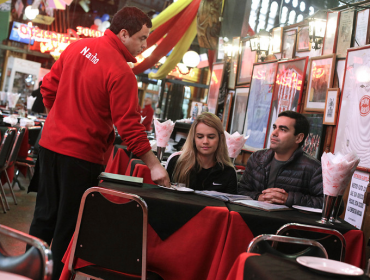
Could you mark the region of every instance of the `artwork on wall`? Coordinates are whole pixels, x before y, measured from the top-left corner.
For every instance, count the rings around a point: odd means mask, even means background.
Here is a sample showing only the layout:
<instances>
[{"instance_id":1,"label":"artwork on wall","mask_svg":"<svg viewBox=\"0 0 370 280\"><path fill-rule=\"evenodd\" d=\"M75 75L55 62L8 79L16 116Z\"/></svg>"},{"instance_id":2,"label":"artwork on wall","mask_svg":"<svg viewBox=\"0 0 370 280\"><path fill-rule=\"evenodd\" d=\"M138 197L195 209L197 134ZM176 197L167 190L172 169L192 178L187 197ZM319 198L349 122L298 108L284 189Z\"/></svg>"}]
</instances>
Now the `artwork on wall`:
<instances>
[{"instance_id":1,"label":"artwork on wall","mask_svg":"<svg viewBox=\"0 0 370 280\"><path fill-rule=\"evenodd\" d=\"M247 150L253 152L263 148L268 122L274 86L276 76L277 64L276 60L271 62L259 63L254 65L253 70L253 75L250 87L249 99L243 134L246 136L250 136L245 143Z\"/></svg>"},{"instance_id":2,"label":"artwork on wall","mask_svg":"<svg viewBox=\"0 0 370 280\"><path fill-rule=\"evenodd\" d=\"M305 101L305 111L318 111L323 112L325 107L326 93L327 89L332 86L333 76L335 64L336 55L334 54L323 56L310 58L309 76Z\"/></svg>"},{"instance_id":3,"label":"artwork on wall","mask_svg":"<svg viewBox=\"0 0 370 280\"><path fill-rule=\"evenodd\" d=\"M340 12L328 12L327 15L327 21L324 40L323 45L322 51L322 55L327 55L335 53L336 47L338 26L340 14Z\"/></svg>"},{"instance_id":4,"label":"artwork on wall","mask_svg":"<svg viewBox=\"0 0 370 280\"><path fill-rule=\"evenodd\" d=\"M346 60L344 59L338 59L336 63L337 64L336 69L336 73L338 81L338 85L341 92L342 90L343 83L345 68L345 64Z\"/></svg>"},{"instance_id":5,"label":"artwork on wall","mask_svg":"<svg viewBox=\"0 0 370 280\"><path fill-rule=\"evenodd\" d=\"M363 46L369 43L369 28L370 10L368 9L364 9L366 10L358 11L357 13L356 22L355 33L355 37L353 45L354 47L358 47Z\"/></svg>"},{"instance_id":6,"label":"artwork on wall","mask_svg":"<svg viewBox=\"0 0 370 280\"><path fill-rule=\"evenodd\" d=\"M309 26L304 26L302 27L298 27L297 44L297 52L309 51L311 50L311 46L309 36Z\"/></svg>"},{"instance_id":7,"label":"artwork on wall","mask_svg":"<svg viewBox=\"0 0 370 280\"><path fill-rule=\"evenodd\" d=\"M284 32L283 35L283 43L282 58L286 58L289 59L294 57L295 56L295 52L296 36L297 30L295 29L293 30L289 30Z\"/></svg>"},{"instance_id":8,"label":"artwork on wall","mask_svg":"<svg viewBox=\"0 0 370 280\"><path fill-rule=\"evenodd\" d=\"M252 73L253 65L256 61L257 55L255 51L251 51L250 44L249 40L241 40L240 45L240 53L238 67L238 71L236 85L241 85L245 84L250 83Z\"/></svg>"},{"instance_id":9,"label":"artwork on wall","mask_svg":"<svg viewBox=\"0 0 370 280\"><path fill-rule=\"evenodd\" d=\"M338 111L338 107L339 93L340 92L339 88L328 88L327 91L325 106L324 114L323 123L327 125L335 125Z\"/></svg>"},{"instance_id":10,"label":"artwork on wall","mask_svg":"<svg viewBox=\"0 0 370 280\"><path fill-rule=\"evenodd\" d=\"M233 134L234 132L238 132L243 135L244 124L246 116L246 111L248 103L249 95L249 87L242 87L240 88L236 88L233 109L232 119L231 123L230 134Z\"/></svg>"},{"instance_id":11,"label":"artwork on wall","mask_svg":"<svg viewBox=\"0 0 370 280\"><path fill-rule=\"evenodd\" d=\"M323 115L321 114L302 114L306 117L310 124L310 132L305 140L305 141L302 147L303 151L320 160L320 154L321 148L324 138L323 134L324 130L323 121Z\"/></svg>"},{"instance_id":12,"label":"artwork on wall","mask_svg":"<svg viewBox=\"0 0 370 280\"><path fill-rule=\"evenodd\" d=\"M273 29L272 30L272 53L281 53L282 51L283 32L283 27L278 27Z\"/></svg>"},{"instance_id":13,"label":"artwork on wall","mask_svg":"<svg viewBox=\"0 0 370 280\"><path fill-rule=\"evenodd\" d=\"M230 70L228 85L228 88L231 89L235 89L236 76L238 64L239 56L239 51L240 37L234 37L232 43L232 48L233 50L231 59Z\"/></svg>"},{"instance_id":14,"label":"artwork on wall","mask_svg":"<svg viewBox=\"0 0 370 280\"><path fill-rule=\"evenodd\" d=\"M230 112L232 105L233 96L235 92L236 91L229 91L229 93L228 93L224 107L223 117L222 119L223 127L225 131L228 131L229 126Z\"/></svg>"},{"instance_id":15,"label":"artwork on wall","mask_svg":"<svg viewBox=\"0 0 370 280\"><path fill-rule=\"evenodd\" d=\"M276 75L276 79L274 88L273 93L271 109L268 125L268 129L266 134L264 147L266 148L270 146L270 134L272 131L272 127L278 117L278 114L283 111L290 110L298 112L300 111L300 106L306 73L307 65L308 61L308 57L303 57L292 60L284 61L278 63Z\"/></svg>"},{"instance_id":16,"label":"artwork on wall","mask_svg":"<svg viewBox=\"0 0 370 280\"><path fill-rule=\"evenodd\" d=\"M370 167L370 116L370 55L370 45L361 48L353 49L349 49L347 55L343 88L341 97L340 110L338 118L337 131L334 150L335 153L341 152L342 154L346 154L350 152L355 152L361 160L358 166L369 169Z\"/></svg>"},{"instance_id":17,"label":"artwork on wall","mask_svg":"<svg viewBox=\"0 0 370 280\"><path fill-rule=\"evenodd\" d=\"M337 49L336 51L337 57L346 57L347 51L347 49L351 47L352 35L353 26L354 20L354 15L355 13L353 9L347 11L341 12L339 26L337 44Z\"/></svg>"},{"instance_id":18,"label":"artwork on wall","mask_svg":"<svg viewBox=\"0 0 370 280\"><path fill-rule=\"evenodd\" d=\"M219 92L223 75L224 63L214 63L213 65L210 84L209 89L209 91L207 103L209 112L215 114L215 113L217 109Z\"/></svg>"}]
</instances>

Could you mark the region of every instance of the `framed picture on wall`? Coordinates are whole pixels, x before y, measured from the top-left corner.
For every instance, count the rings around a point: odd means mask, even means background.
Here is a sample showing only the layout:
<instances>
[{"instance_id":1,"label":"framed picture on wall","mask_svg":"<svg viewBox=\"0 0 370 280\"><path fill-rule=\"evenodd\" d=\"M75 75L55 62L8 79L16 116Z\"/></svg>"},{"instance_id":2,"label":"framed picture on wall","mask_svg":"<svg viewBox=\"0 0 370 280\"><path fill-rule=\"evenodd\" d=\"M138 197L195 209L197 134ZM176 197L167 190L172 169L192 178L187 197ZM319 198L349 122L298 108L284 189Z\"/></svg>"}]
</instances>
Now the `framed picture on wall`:
<instances>
[{"instance_id":1,"label":"framed picture on wall","mask_svg":"<svg viewBox=\"0 0 370 280\"><path fill-rule=\"evenodd\" d=\"M295 56L295 52L296 38L297 30L295 29L293 30L289 30L284 32L283 35L283 48L281 58L285 58L290 59L294 57Z\"/></svg>"},{"instance_id":2,"label":"framed picture on wall","mask_svg":"<svg viewBox=\"0 0 370 280\"><path fill-rule=\"evenodd\" d=\"M270 147L270 135L272 131L272 127L278 117L278 114L283 111L290 110L298 112L300 111L300 107L306 74L307 65L308 61L308 57L304 57L291 60L278 62L275 84L273 91L270 116L265 137L264 146L265 148Z\"/></svg>"},{"instance_id":3,"label":"framed picture on wall","mask_svg":"<svg viewBox=\"0 0 370 280\"><path fill-rule=\"evenodd\" d=\"M331 88L333 80L336 55L334 54L323 56L310 58L309 76L305 101L305 111L316 111L323 112L325 108L326 92L328 88Z\"/></svg>"},{"instance_id":4,"label":"framed picture on wall","mask_svg":"<svg viewBox=\"0 0 370 280\"><path fill-rule=\"evenodd\" d=\"M346 57L347 51L347 49L351 47L352 35L353 26L354 22L354 14L355 14L354 10L347 10L349 11L345 11L341 12L339 26L337 42L337 49L336 51L337 57Z\"/></svg>"},{"instance_id":5,"label":"framed picture on wall","mask_svg":"<svg viewBox=\"0 0 370 280\"><path fill-rule=\"evenodd\" d=\"M240 45L240 53L238 65L238 72L237 76L236 85L239 86L245 84L250 83L252 74L253 64L256 62L257 56L256 52L251 50L249 40L241 40Z\"/></svg>"},{"instance_id":6,"label":"framed picture on wall","mask_svg":"<svg viewBox=\"0 0 370 280\"><path fill-rule=\"evenodd\" d=\"M232 43L232 48L233 50L231 59L230 70L228 85L228 88L231 89L235 89L236 76L237 72L238 62L239 57L239 53L240 37L234 37Z\"/></svg>"},{"instance_id":7,"label":"framed picture on wall","mask_svg":"<svg viewBox=\"0 0 370 280\"><path fill-rule=\"evenodd\" d=\"M345 65L346 59L344 58L340 58L342 59L337 59L336 63L337 65L335 71L336 69L336 73L338 81L338 86L341 92L342 92L343 84L344 75L345 69Z\"/></svg>"},{"instance_id":8,"label":"framed picture on wall","mask_svg":"<svg viewBox=\"0 0 370 280\"><path fill-rule=\"evenodd\" d=\"M208 97L207 104L209 112L215 114L215 113L217 109L219 92L222 81L224 67L224 63L222 62L220 63L214 63L213 65L211 77L210 82Z\"/></svg>"},{"instance_id":9,"label":"framed picture on wall","mask_svg":"<svg viewBox=\"0 0 370 280\"><path fill-rule=\"evenodd\" d=\"M327 91L325 105L324 116L323 123L327 125L334 125L336 124L337 112L339 96L339 92L340 92L339 88L328 88Z\"/></svg>"},{"instance_id":10,"label":"framed picture on wall","mask_svg":"<svg viewBox=\"0 0 370 280\"><path fill-rule=\"evenodd\" d=\"M281 53L282 51L283 32L283 27L278 27L273 29L272 30L272 53Z\"/></svg>"},{"instance_id":11,"label":"framed picture on wall","mask_svg":"<svg viewBox=\"0 0 370 280\"><path fill-rule=\"evenodd\" d=\"M243 133L246 137L248 135L250 136L245 143L247 151L253 152L262 149L264 146L265 137L268 123L274 86L276 77L277 61L270 61L272 62L258 63L254 64L253 69L253 74L250 89L247 111Z\"/></svg>"},{"instance_id":12,"label":"framed picture on wall","mask_svg":"<svg viewBox=\"0 0 370 280\"><path fill-rule=\"evenodd\" d=\"M370 82L368 78L370 75L370 45L359 48L349 49L347 53L345 72L340 104L340 110L338 114L337 132L335 141L334 152L345 154L352 152L356 153L360 159L359 167L370 169L370 118L370 99L369 94Z\"/></svg>"},{"instance_id":13,"label":"framed picture on wall","mask_svg":"<svg viewBox=\"0 0 370 280\"><path fill-rule=\"evenodd\" d=\"M244 125L246 116L246 112L248 103L249 93L249 87L240 87L235 89L235 93L233 109L232 117L231 121L230 134L232 134L235 132L239 132L239 134L243 134Z\"/></svg>"},{"instance_id":14,"label":"framed picture on wall","mask_svg":"<svg viewBox=\"0 0 370 280\"><path fill-rule=\"evenodd\" d=\"M326 55L335 53L336 47L338 28L339 22L340 12L328 12L327 15L327 21L324 40L323 45L322 51L322 55Z\"/></svg>"},{"instance_id":15,"label":"framed picture on wall","mask_svg":"<svg viewBox=\"0 0 370 280\"><path fill-rule=\"evenodd\" d=\"M298 27L297 44L297 50L295 51L299 52L310 51L311 49L311 47L309 35L309 26L304 26L302 27Z\"/></svg>"},{"instance_id":16,"label":"framed picture on wall","mask_svg":"<svg viewBox=\"0 0 370 280\"><path fill-rule=\"evenodd\" d=\"M322 144L324 141L324 136L323 115L321 114L303 114L307 119L310 124L310 132L305 140L305 141L302 147L303 151L304 151L319 160L320 160L320 152L322 149Z\"/></svg>"},{"instance_id":17,"label":"framed picture on wall","mask_svg":"<svg viewBox=\"0 0 370 280\"><path fill-rule=\"evenodd\" d=\"M222 119L223 127L225 131L228 131L229 125L231 107L232 107L233 96L235 92L236 91L229 91L229 92L226 99L224 107L223 117Z\"/></svg>"},{"instance_id":18,"label":"framed picture on wall","mask_svg":"<svg viewBox=\"0 0 370 280\"><path fill-rule=\"evenodd\" d=\"M370 10L368 9L364 9L366 10L358 11L356 17L355 37L353 45L354 47L358 47L363 46L367 44L369 44L369 28Z\"/></svg>"}]
</instances>

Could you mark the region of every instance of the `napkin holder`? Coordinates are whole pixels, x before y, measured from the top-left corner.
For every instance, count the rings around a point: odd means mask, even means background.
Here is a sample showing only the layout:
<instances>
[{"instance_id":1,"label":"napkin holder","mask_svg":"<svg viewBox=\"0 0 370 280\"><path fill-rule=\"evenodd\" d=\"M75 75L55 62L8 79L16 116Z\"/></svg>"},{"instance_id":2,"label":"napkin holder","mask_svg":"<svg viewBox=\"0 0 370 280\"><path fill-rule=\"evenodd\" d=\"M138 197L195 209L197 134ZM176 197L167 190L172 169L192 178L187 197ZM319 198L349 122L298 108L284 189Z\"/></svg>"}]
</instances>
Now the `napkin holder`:
<instances>
[{"instance_id":1,"label":"napkin holder","mask_svg":"<svg viewBox=\"0 0 370 280\"><path fill-rule=\"evenodd\" d=\"M98 177L99 180L103 180L103 182L107 182L125 185L128 185L140 187L143 185L143 178L129 176L117 174L102 172Z\"/></svg>"}]
</instances>

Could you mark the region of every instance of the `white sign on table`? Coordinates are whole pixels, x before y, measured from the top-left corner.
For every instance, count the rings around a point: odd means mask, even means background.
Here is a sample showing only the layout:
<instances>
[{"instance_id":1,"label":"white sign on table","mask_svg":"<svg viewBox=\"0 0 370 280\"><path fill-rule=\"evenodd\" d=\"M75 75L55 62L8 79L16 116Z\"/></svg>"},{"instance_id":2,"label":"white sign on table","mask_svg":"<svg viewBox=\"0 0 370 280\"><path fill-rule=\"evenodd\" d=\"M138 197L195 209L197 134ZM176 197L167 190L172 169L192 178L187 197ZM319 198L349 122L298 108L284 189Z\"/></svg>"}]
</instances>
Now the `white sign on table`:
<instances>
[{"instance_id":1,"label":"white sign on table","mask_svg":"<svg viewBox=\"0 0 370 280\"><path fill-rule=\"evenodd\" d=\"M364 196L369 180L369 173L359 171L355 171L352 177L351 183L344 220L356 227L356 228L361 229L362 224L364 216L365 208L366 205L363 202Z\"/></svg>"}]
</instances>

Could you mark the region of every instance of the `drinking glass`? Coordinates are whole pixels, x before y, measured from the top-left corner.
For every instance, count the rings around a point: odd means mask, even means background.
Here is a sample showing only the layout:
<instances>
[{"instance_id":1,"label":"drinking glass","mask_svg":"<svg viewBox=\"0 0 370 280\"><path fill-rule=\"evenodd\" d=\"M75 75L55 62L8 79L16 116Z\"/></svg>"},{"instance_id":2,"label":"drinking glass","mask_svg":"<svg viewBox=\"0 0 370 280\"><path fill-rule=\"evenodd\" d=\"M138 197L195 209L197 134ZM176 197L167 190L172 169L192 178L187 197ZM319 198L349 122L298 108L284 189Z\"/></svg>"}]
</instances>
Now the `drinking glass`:
<instances>
[{"instance_id":1,"label":"drinking glass","mask_svg":"<svg viewBox=\"0 0 370 280\"><path fill-rule=\"evenodd\" d=\"M341 205L343 195L338 195L335 200L332 213L329 221L332 223L341 223L338 219L339 210Z\"/></svg>"},{"instance_id":2,"label":"drinking glass","mask_svg":"<svg viewBox=\"0 0 370 280\"><path fill-rule=\"evenodd\" d=\"M163 158L164 153L166 148L164 147L158 147L157 145L157 157L159 160L161 162Z\"/></svg>"},{"instance_id":3,"label":"drinking glass","mask_svg":"<svg viewBox=\"0 0 370 280\"><path fill-rule=\"evenodd\" d=\"M325 194L324 195L324 204L323 206L322 217L320 221L317 221L317 223L329 225L333 225L329 220L330 215L332 212L334 205L334 204L336 197Z\"/></svg>"}]
</instances>

